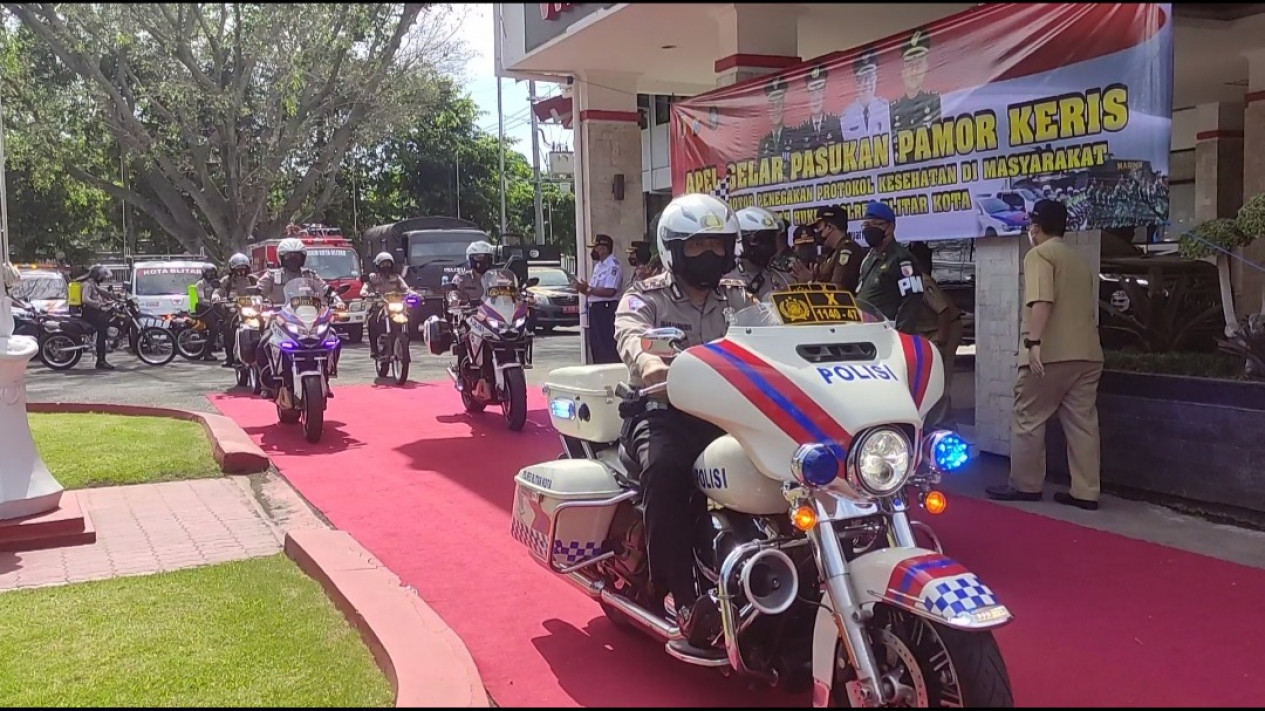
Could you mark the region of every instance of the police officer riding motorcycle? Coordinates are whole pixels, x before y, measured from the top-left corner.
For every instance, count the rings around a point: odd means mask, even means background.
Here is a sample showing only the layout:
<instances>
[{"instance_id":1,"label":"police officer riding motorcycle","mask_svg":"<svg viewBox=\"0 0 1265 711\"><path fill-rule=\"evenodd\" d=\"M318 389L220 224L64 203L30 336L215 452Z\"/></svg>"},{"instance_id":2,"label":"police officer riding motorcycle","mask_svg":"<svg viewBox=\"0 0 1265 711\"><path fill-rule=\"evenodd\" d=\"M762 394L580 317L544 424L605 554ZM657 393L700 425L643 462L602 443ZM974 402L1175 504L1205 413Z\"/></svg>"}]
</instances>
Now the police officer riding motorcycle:
<instances>
[{"instance_id":1,"label":"police officer riding motorcycle","mask_svg":"<svg viewBox=\"0 0 1265 711\"><path fill-rule=\"evenodd\" d=\"M246 297L258 292L258 279L250 274L250 260L245 254L235 253L228 261L229 272L219 282L212 297L216 301L234 302L240 297ZM241 322L240 307L233 307L223 320L221 331L226 353L226 358L222 366L228 368L235 367L240 363L235 345L237 329Z\"/></svg>"},{"instance_id":2,"label":"police officer riding motorcycle","mask_svg":"<svg viewBox=\"0 0 1265 711\"><path fill-rule=\"evenodd\" d=\"M792 275L777 268L773 263L778 254L780 242L785 241L786 237L782 222L778 217L766 209L758 206L751 206L740 210L736 214L741 232L740 251L736 276L744 281L749 292L757 299L761 299L774 291L782 290L795 281Z\"/></svg>"},{"instance_id":3,"label":"police officer riding motorcycle","mask_svg":"<svg viewBox=\"0 0 1265 711\"><path fill-rule=\"evenodd\" d=\"M374 257L375 271L363 282L360 295L363 300L373 295L379 296L393 292L406 295L410 290L403 277L396 272L394 256L387 252L383 252ZM379 358L379 342L388 329L386 309L379 302L368 315L368 329L371 358Z\"/></svg>"},{"instance_id":4,"label":"police officer riding motorcycle","mask_svg":"<svg viewBox=\"0 0 1265 711\"><path fill-rule=\"evenodd\" d=\"M669 366L659 357L642 351L641 335L648 329L673 326L685 333L684 347L698 345L725 336L730 315L754 302L743 281L724 277L734 268L736 246L741 229L735 212L724 202L707 194L687 194L674 199L662 212L657 227L657 243L665 271L631 286L620 301L616 316L616 338L621 358L630 367L631 385L640 388L665 382ZM698 657L725 655L709 643L721 632L720 611L712 597L698 595L691 546L681 544L690 537L693 522L704 513L704 503L692 484L691 467L704 448L724 432L709 423L669 407L664 392L634 405L625 414L624 447L640 463L650 575L659 594L669 591L684 639L671 642L682 653Z\"/></svg>"},{"instance_id":5,"label":"police officer riding motorcycle","mask_svg":"<svg viewBox=\"0 0 1265 711\"><path fill-rule=\"evenodd\" d=\"M110 270L102 265L98 264L92 266L82 283L81 292L83 318L92 326L95 332L96 369L113 370L114 366L108 363L105 357L107 349L108 332L116 299L101 285L113 277Z\"/></svg>"},{"instance_id":6,"label":"police officer riding motorcycle","mask_svg":"<svg viewBox=\"0 0 1265 711\"><path fill-rule=\"evenodd\" d=\"M281 269L269 270L258 280L257 285L263 297L269 304L280 307L285 304L284 286L290 281L302 277L316 282L329 294L330 288L314 271L304 268L306 260L306 245L298 238L289 237L284 239L277 245L276 252ZM265 333L258 347L260 377L263 387L263 396L267 398L273 397L277 384L267 355L270 338L265 323ZM340 305L341 301L336 294L330 294L331 304ZM331 375L336 375L336 364L337 360L336 355L333 361L334 369Z\"/></svg>"}]
</instances>

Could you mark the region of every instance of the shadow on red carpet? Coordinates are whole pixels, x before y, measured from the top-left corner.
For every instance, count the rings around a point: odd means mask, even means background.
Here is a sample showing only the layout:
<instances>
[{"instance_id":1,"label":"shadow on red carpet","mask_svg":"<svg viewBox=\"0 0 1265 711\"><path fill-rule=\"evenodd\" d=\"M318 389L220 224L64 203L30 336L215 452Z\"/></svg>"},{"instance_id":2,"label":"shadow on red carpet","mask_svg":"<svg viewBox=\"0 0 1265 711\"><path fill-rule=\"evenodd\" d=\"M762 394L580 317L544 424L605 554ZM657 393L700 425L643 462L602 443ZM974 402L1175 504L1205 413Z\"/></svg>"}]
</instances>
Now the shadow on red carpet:
<instances>
[{"instance_id":1,"label":"shadow on red carpet","mask_svg":"<svg viewBox=\"0 0 1265 711\"><path fill-rule=\"evenodd\" d=\"M272 404L257 398L212 396L214 404L246 429L299 491L341 529L347 530L421 595L465 639L493 698L503 706L739 706L806 705L808 700L676 662L648 637L617 630L585 596L532 561L508 532L514 475L521 466L556 457L560 447L536 388L529 393L532 415L524 432L509 432L497 408L478 415L466 414L450 384L404 389L367 386L340 387L328 411L333 439L309 446L296 426L277 425ZM998 632L1018 706L1254 706L1265 696L1265 684L1258 660L1265 656L1265 621L1258 612L1265 572L1079 526L982 501L957 498L934 523L949 553L980 575L1015 613L1016 621Z\"/></svg>"}]
</instances>

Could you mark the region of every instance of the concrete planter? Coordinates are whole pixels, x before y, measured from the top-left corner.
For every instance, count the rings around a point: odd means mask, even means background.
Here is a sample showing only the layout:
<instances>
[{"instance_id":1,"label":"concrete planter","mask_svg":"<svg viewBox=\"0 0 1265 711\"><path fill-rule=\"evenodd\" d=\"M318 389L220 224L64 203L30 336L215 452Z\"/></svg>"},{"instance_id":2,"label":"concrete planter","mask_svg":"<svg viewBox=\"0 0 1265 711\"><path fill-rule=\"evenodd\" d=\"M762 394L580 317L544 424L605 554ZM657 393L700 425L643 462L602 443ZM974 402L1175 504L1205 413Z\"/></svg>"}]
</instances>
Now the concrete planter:
<instances>
[{"instance_id":1,"label":"concrete planter","mask_svg":"<svg viewBox=\"0 0 1265 711\"><path fill-rule=\"evenodd\" d=\"M1265 514L1265 383L1108 371L1103 372L1098 402L1102 440L1102 482L1104 490L1162 500L1180 500L1213 511ZM1066 442L1055 417L1047 433L1049 475L1053 481L1067 480Z\"/></svg>"}]
</instances>

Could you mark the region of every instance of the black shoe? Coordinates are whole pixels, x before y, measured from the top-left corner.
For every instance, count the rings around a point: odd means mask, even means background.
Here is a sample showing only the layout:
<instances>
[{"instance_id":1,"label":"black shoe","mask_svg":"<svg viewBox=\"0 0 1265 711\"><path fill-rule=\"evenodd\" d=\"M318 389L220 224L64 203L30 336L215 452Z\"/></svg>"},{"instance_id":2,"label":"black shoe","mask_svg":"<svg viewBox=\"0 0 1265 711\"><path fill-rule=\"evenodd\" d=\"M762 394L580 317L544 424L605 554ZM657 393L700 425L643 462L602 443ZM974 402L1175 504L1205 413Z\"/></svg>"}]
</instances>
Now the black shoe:
<instances>
[{"instance_id":1,"label":"black shoe","mask_svg":"<svg viewBox=\"0 0 1265 711\"><path fill-rule=\"evenodd\" d=\"M115 366L107 362L103 361L96 362L95 368L99 370L114 370Z\"/></svg>"},{"instance_id":2,"label":"black shoe","mask_svg":"<svg viewBox=\"0 0 1265 711\"><path fill-rule=\"evenodd\" d=\"M226 368L232 368L236 367L236 363L231 360L225 360L221 365L221 367Z\"/></svg>"},{"instance_id":3,"label":"black shoe","mask_svg":"<svg viewBox=\"0 0 1265 711\"><path fill-rule=\"evenodd\" d=\"M1013 489L1010 485L998 486L986 487L985 492L988 498L1001 501L1040 501L1043 496L1041 492L1024 492Z\"/></svg>"},{"instance_id":4,"label":"black shoe","mask_svg":"<svg viewBox=\"0 0 1265 711\"><path fill-rule=\"evenodd\" d=\"M1054 501L1060 504L1067 505L1090 511L1096 511L1099 507L1099 501L1084 500L1074 497L1069 493L1063 492L1055 492L1052 497Z\"/></svg>"},{"instance_id":5,"label":"black shoe","mask_svg":"<svg viewBox=\"0 0 1265 711\"><path fill-rule=\"evenodd\" d=\"M712 642L722 631L722 625L719 607L716 602L708 595L703 595L696 599L691 606L676 610L681 634L689 645L696 648L705 649L712 647Z\"/></svg>"},{"instance_id":6,"label":"black shoe","mask_svg":"<svg viewBox=\"0 0 1265 711\"><path fill-rule=\"evenodd\" d=\"M207 362L216 362L220 359L213 355L207 354L200 359Z\"/></svg>"}]
</instances>

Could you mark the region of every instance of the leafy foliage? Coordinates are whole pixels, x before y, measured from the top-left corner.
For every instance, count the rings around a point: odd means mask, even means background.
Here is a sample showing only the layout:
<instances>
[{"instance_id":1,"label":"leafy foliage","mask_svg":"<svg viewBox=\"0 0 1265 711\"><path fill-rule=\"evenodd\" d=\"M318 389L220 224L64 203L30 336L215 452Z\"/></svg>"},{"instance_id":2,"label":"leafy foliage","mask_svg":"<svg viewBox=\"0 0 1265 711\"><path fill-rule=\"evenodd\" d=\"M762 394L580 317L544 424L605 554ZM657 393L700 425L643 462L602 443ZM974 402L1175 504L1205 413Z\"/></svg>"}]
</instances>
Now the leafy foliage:
<instances>
[{"instance_id":1,"label":"leafy foliage","mask_svg":"<svg viewBox=\"0 0 1265 711\"><path fill-rule=\"evenodd\" d=\"M1248 236L1249 240L1265 236L1265 192L1249 198L1240 209L1237 215L1236 222L1238 230L1244 235Z\"/></svg>"},{"instance_id":2,"label":"leafy foliage","mask_svg":"<svg viewBox=\"0 0 1265 711\"><path fill-rule=\"evenodd\" d=\"M249 4L50 4L4 4L22 25L5 35L5 86L18 98L19 124L35 151L55 157L68 175L106 194L126 201L192 252L204 246L212 256L222 258L255 235L273 236L308 203L317 212L332 199L338 171L352 145L389 137L433 106L435 79L464 58L443 20L448 6L413 4L271 5ZM130 180L120 180L120 154Z\"/></svg>"},{"instance_id":3,"label":"leafy foliage","mask_svg":"<svg viewBox=\"0 0 1265 711\"><path fill-rule=\"evenodd\" d=\"M1216 249L1213 245L1229 251L1252 243L1252 238L1246 236L1235 219L1219 218L1199 224L1188 233L1181 235L1179 245L1180 254L1183 258L1194 259L1224 256L1224 253Z\"/></svg>"},{"instance_id":4,"label":"leafy foliage","mask_svg":"<svg viewBox=\"0 0 1265 711\"><path fill-rule=\"evenodd\" d=\"M1243 364L1243 373L1246 378L1265 380L1265 314L1252 314L1243 320L1233 334L1224 340L1218 340L1218 347L1224 352L1234 356Z\"/></svg>"},{"instance_id":5,"label":"leafy foliage","mask_svg":"<svg viewBox=\"0 0 1265 711\"><path fill-rule=\"evenodd\" d=\"M1117 351L1104 351L1106 369L1131 372L1200 377L1235 380L1243 377L1241 362L1223 353L1200 353L1182 352L1152 353Z\"/></svg>"}]
</instances>

